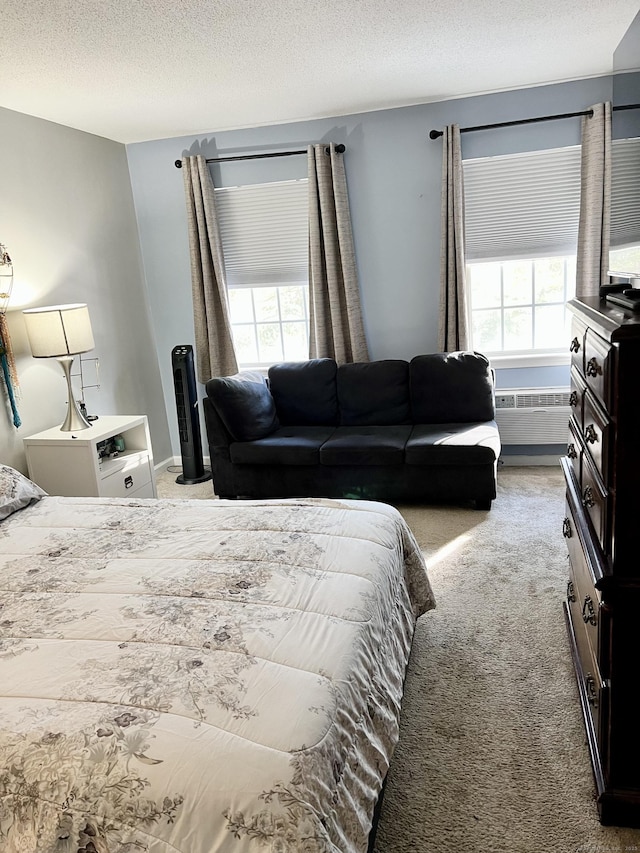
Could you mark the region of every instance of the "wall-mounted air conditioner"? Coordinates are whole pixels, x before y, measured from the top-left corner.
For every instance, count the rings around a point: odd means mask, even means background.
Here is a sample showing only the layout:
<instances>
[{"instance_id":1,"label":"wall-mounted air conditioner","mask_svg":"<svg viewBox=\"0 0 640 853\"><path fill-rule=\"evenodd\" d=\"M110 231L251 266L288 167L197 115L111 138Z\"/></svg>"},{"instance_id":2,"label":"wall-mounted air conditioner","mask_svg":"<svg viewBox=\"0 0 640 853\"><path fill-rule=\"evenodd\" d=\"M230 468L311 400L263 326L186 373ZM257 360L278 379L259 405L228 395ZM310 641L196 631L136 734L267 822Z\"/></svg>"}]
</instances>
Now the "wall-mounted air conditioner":
<instances>
[{"instance_id":1,"label":"wall-mounted air conditioner","mask_svg":"<svg viewBox=\"0 0 640 853\"><path fill-rule=\"evenodd\" d=\"M568 424L571 409L569 404L570 388L535 388L533 389L508 389L496 391L496 420L503 445L553 445L566 444Z\"/></svg>"}]
</instances>

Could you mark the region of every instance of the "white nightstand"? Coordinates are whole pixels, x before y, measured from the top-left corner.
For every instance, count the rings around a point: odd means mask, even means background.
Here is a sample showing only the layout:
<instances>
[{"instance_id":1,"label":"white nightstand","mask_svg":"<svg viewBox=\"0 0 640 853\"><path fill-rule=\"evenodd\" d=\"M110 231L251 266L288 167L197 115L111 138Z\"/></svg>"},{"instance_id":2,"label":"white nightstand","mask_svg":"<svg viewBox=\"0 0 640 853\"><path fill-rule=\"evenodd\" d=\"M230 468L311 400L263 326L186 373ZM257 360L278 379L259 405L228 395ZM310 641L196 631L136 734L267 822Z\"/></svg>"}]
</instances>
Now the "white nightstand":
<instances>
[{"instance_id":1,"label":"white nightstand","mask_svg":"<svg viewBox=\"0 0 640 853\"><path fill-rule=\"evenodd\" d=\"M64 432L55 427L25 438L24 442L30 478L51 495L138 498L157 497L153 460L147 416L102 416L89 428L73 432ZM125 449L113 457L100 457L98 445L118 435L123 437Z\"/></svg>"}]
</instances>

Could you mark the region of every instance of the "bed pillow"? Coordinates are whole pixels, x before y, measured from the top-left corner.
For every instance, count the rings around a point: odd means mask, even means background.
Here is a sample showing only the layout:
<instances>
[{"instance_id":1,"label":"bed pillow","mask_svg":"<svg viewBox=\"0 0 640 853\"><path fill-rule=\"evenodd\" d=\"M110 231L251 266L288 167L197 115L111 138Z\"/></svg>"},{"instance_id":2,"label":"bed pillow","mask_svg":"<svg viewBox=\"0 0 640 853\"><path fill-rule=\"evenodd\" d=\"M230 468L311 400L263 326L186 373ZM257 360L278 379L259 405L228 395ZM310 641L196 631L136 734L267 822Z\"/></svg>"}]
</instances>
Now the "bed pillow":
<instances>
[{"instance_id":1,"label":"bed pillow","mask_svg":"<svg viewBox=\"0 0 640 853\"><path fill-rule=\"evenodd\" d=\"M261 374L249 373L226 377L215 377L206 382L206 391L226 428L235 441L250 441L266 437L276 430L279 426L275 403L265 379Z\"/></svg>"},{"instance_id":2,"label":"bed pillow","mask_svg":"<svg viewBox=\"0 0 640 853\"><path fill-rule=\"evenodd\" d=\"M0 520L6 518L16 511L23 508L45 496L47 493L17 470L5 465L0 465Z\"/></svg>"}]
</instances>

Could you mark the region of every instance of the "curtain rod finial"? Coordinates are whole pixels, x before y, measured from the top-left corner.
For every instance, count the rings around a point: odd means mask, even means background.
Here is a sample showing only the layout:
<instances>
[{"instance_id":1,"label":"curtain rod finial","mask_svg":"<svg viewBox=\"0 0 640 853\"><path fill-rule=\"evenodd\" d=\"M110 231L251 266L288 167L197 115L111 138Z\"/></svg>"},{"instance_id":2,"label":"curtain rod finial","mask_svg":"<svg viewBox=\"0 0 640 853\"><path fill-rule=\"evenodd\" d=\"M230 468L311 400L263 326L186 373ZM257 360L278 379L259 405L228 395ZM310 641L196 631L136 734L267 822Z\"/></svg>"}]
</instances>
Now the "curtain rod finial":
<instances>
[{"instance_id":1,"label":"curtain rod finial","mask_svg":"<svg viewBox=\"0 0 640 853\"><path fill-rule=\"evenodd\" d=\"M433 140L443 136L443 131L433 130L431 130L429 134L429 138Z\"/></svg>"},{"instance_id":2,"label":"curtain rod finial","mask_svg":"<svg viewBox=\"0 0 640 853\"><path fill-rule=\"evenodd\" d=\"M176 160L174 165L175 165L176 168L182 168L182 161L180 160Z\"/></svg>"},{"instance_id":3,"label":"curtain rod finial","mask_svg":"<svg viewBox=\"0 0 640 853\"><path fill-rule=\"evenodd\" d=\"M343 143L339 143L334 145L335 153L341 154L345 152L346 147ZM331 150L331 146L327 145L324 150L327 155L329 155Z\"/></svg>"}]
</instances>

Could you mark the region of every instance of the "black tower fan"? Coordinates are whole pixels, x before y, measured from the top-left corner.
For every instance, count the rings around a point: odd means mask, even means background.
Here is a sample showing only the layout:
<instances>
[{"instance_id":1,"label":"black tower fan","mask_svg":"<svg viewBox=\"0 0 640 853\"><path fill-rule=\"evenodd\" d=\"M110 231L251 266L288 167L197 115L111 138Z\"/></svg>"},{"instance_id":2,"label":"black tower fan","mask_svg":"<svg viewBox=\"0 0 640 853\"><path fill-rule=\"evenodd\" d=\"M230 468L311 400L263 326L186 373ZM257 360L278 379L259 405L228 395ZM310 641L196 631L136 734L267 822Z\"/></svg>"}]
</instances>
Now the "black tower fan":
<instances>
[{"instance_id":1,"label":"black tower fan","mask_svg":"<svg viewBox=\"0 0 640 853\"><path fill-rule=\"evenodd\" d=\"M198 404L192 345L178 345L172 351L172 364L179 434L182 459L182 474L177 477L176 482L180 484L194 484L208 481L212 476L211 471L205 468L203 462Z\"/></svg>"}]
</instances>

